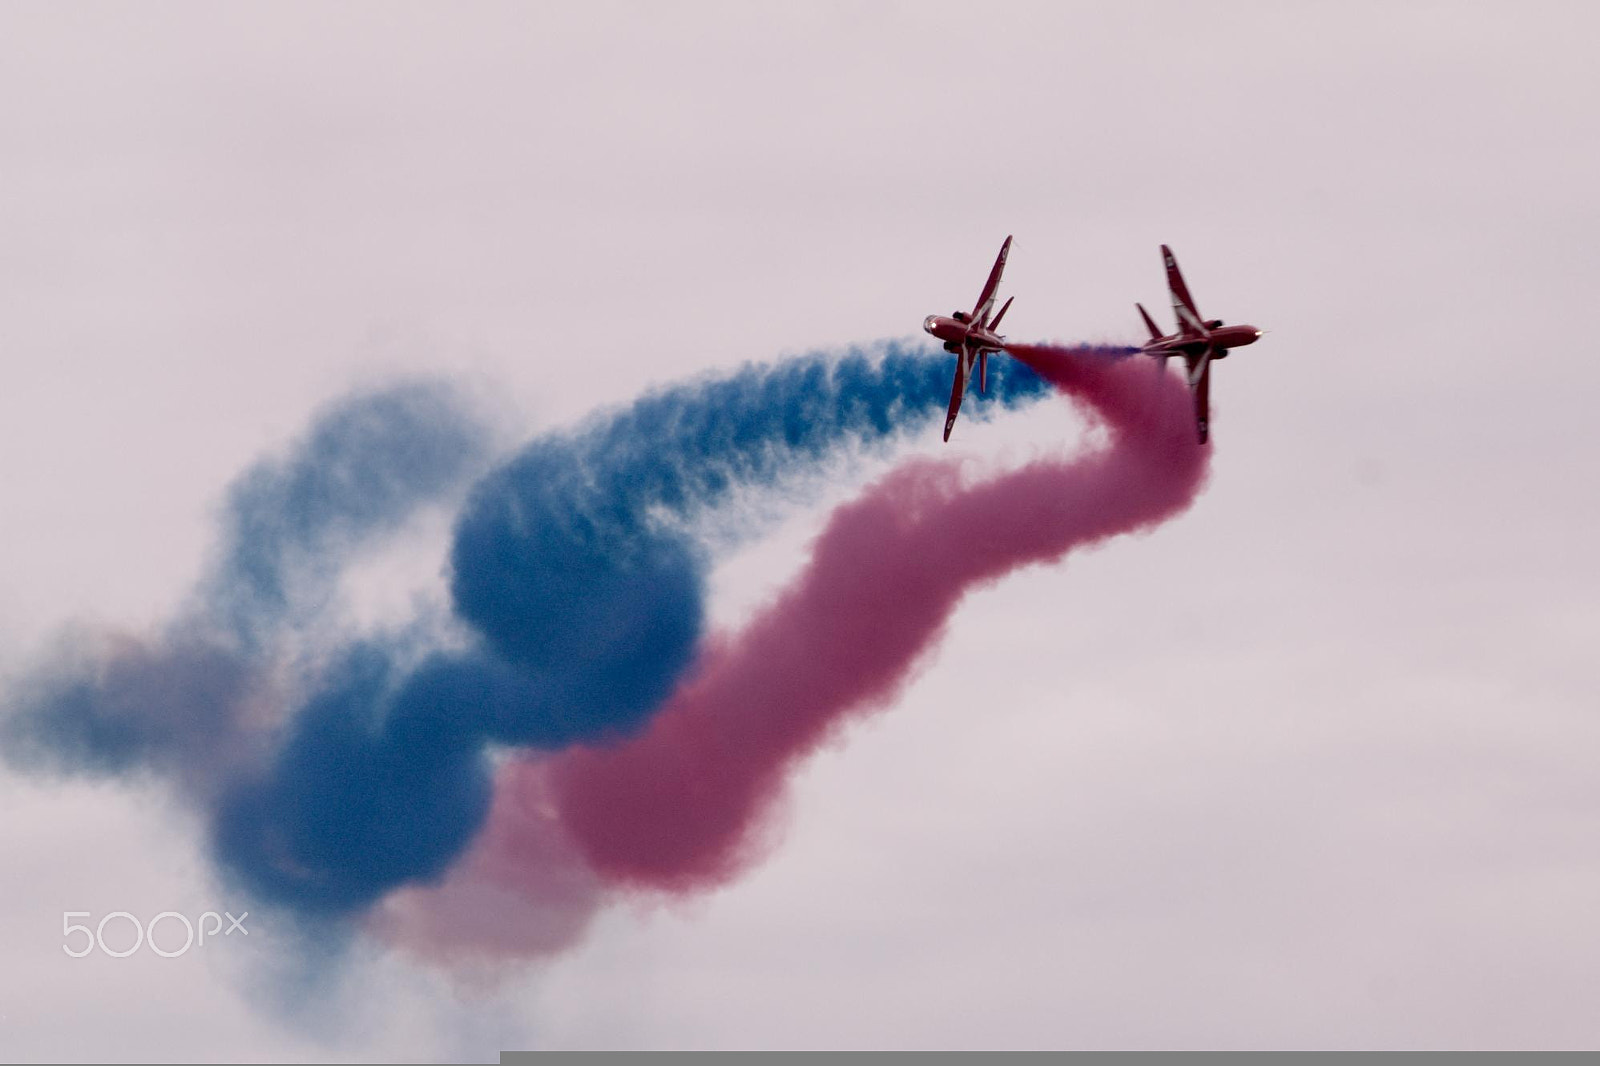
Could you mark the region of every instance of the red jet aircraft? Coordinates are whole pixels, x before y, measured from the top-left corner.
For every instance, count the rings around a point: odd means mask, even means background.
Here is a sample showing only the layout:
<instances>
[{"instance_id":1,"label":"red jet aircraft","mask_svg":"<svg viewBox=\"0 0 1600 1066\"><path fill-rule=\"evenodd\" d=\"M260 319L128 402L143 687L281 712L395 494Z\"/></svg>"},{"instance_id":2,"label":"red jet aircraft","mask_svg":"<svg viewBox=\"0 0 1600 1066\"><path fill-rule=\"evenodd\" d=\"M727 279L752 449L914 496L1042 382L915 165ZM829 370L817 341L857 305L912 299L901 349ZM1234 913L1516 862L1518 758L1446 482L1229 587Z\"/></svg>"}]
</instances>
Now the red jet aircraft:
<instances>
[{"instance_id":1,"label":"red jet aircraft","mask_svg":"<svg viewBox=\"0 0 1600 1066\"><path fill-rule=\"evenodd\" d=\"M1164 336L1141 304L1136 304L1152 337L1139 351L1158 357L1164 366L1169 357L1176 355L1184 359L1187 370L1187 380L1193 398L1199 442L1205 443L1208 438L1210 363L1225 358L1230 349L1254 343L1264 332L1251 325L1225 326L1222 320L1202 321L1169 247L1163 244L1161 248L1173 306L1178 321L1178 333Z\"/></svg>"},{"instance_id":2,"label":"red jet aircraft","mask_svg":"<svg viewBox=\"0 0 1600 1066\"><path fill-rule=\"evenodd\" d=\"M1004 338L994 332L1012 302L1009 298L991 322L988 318L1007 258L1012 239L1009 235L1005 240L986 283L971 314L956 310L950 317L931 315L924 320L925 331L942 341L946 351L956 354L955 374L943 440L948 441L976 361L979 373L980 392L986 391L987 358L990 353L1004 351Z\"/></svg>"}]
</instances>

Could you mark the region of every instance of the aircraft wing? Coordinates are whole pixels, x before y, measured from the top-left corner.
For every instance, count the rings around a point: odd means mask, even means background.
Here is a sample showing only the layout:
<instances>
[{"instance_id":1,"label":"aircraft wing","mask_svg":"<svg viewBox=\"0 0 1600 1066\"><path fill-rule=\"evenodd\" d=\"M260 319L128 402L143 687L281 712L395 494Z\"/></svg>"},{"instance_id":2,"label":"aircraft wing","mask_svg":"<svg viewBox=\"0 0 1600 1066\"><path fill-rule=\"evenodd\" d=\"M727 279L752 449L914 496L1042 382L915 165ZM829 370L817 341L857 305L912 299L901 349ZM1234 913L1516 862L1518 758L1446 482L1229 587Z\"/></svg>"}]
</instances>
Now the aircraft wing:
<instances>
[{"instance_id":1,"label":"aircraft wing","mask_svg":"<svg viewBox=\"0 0 1600 1066\"><path fill-rule=\"evenodd\" d=\"M1198 439L1201 444L1207 443L1208 437L1210 370L1210 354L1208 350L1191 368L1190 377L1190 386L1193 402Z\"/></svg>"},{"instance_id":2,"label":"aircraft wing","mask_svg":"<svg viewBox=\"0 0 1600 1066\"><path fill-rule=\"evenodd\" d=\"M993 306L995 297L1007 259L1013 237L1008 236L1003 243L1002 247L972 313L972 321L981 326L987 326L987 317Z\"/></svg>"},{"instance_id":3,"label":"aircraft wing","mask_svg":"<svg viewBox=\"0 0 1600 1066\"><path fill-rule=\"evenodd\" d=\"M1190 337L1202 337L1208 334L1170 248L1163 244L1161 248L1170 292L1180 334Z\"/></svg>"},{"instance_id":4,"label":"aircraft wing","mask_svg":"<svg viewBox=\"0 0 1600 1066\"><path fill-rule=\"evenodd\" d=\"M964 344L957 355L957 361L951 396L944 431L944 441L948 442L966 390L972 367L973 357L971 350Z\"/></svg>"}]
</instances>

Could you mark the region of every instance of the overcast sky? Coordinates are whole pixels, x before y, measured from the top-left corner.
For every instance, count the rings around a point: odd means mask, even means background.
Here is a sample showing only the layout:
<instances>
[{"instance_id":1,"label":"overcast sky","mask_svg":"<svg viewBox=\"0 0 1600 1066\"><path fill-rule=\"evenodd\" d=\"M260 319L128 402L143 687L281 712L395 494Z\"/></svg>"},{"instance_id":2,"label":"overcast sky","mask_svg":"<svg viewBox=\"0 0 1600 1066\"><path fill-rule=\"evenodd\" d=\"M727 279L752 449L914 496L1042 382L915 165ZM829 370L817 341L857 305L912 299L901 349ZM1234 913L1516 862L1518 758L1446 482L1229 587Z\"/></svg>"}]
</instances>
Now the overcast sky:
<instances>
[{"instance_id":1,"label":"overcast sky","mask_svg":"<svg viewBox=\"0 0 1600 1066\"><path fill-rule=\"evenodd\" d=\"M1008 232L1008 333L1027 338L1137 340L1136 299L1169 321L1157 245L1173 245L1202 313L1273 330L1217 368L1213 391L1214 477L1193 511L1152 534L1011 578L962 606L938 655L897 705L809 764L793 790L784 845L745 881L686 907L612 910L569 956L470 990L379 951L314 1010L272 1003L273 930L178 959L63 956L61 911L220 911L196 824L162 789L0 776L0 1058L493 1057L501 1047L1600 1047L1600 735L1593 647L1600 636L1594 294L1600 283L1597 12L1591 4L1341 3L335 5L4 5L0 30L0 672L21 672L72 623L148 632L175 613L205 563L224 486L247 462L287 443L320 405L358 386L416 374L455 376L483 393L512 442L694 372L915 333L923 315L969 304ZM714 614L734 619L794 569L825 510L808 508L717 573ZM398 615L437 590L449 516L424 516L351 609ZM963 430L953 448L1002 458L1079 431L1054 408ZM934 423L914 450L940 451Z\"/></svg>"}]
</instances>

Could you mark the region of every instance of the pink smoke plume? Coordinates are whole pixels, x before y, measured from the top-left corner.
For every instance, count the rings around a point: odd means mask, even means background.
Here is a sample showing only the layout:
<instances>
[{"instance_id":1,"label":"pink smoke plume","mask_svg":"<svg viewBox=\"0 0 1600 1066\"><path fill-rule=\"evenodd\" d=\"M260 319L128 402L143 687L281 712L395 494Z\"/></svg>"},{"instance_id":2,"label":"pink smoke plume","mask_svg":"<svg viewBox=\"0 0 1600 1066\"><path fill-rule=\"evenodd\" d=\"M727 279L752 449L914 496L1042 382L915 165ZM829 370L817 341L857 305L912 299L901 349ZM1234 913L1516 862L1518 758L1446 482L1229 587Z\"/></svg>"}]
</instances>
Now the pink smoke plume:
<instances>
[{"instance_id":1,"label":"pink smoke plume","mask_svg":"<svg viewBox=\"0 0 1600 1066\"><path fill-rule=\"evenodd\" d=\"M553 955L577 943L602 902L603 885L572 844L550 799L544 764L532 758L508 763L502 770L487 823L468 853L435 885L402 889L390 895L369 919L372 932L424 959L450 965Z\"/></svg>"},{"instance_id":2,"label":"pink smoke plume","mask_svg":"<svg viewBox=\"0 0 1600 1066\"><path fill-rule=\"evenodd\" d=\"M971 484L955 461L919 460L903 465L832 516L799 577L741 632L710 640L685 683L641 735L613 747L580 749L508 766L498 782L496 809L542 811L537 848L491 826L461 868L462 884L476 883L486 869L499 889L520 891L531 905L570 881L548 864L574 861L614 888L687 893L722 885L760 856L787 773L846 721L891 703L919 659L934 645L963 595L1021 566L1055 560L1075 548L1151 527L1188 507L1203 484L1211 448L1197 446L1186 388L1148 360L1114 358L1103 351L1038 346L1011 351L1087 410L1108 437L1105 445L1080 456L1041 458L987 481ZM458 884L453 902L446 890L427 903L429 939L441 943L457 932L469 936L482 901Z\"/></svg>"}]
</instances>

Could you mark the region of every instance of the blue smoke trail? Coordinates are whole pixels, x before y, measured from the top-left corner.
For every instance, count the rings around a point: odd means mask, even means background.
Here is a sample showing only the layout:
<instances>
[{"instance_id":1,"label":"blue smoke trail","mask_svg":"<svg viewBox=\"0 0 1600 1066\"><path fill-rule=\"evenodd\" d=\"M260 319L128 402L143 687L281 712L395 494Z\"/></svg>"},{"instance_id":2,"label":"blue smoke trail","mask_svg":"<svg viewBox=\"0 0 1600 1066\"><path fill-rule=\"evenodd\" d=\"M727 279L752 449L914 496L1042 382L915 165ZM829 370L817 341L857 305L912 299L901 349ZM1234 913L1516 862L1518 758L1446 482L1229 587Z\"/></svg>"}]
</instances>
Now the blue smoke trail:
<instances>
[{"instance_id":1,"label":"blue smoke trail","mask_svg":"<svg viewBox=\"0 0 1600 1066\"><path fill-rule=\"evenodd\" d=\"M858 353L839 359L812 357L659 390L577 432L541 437L478 483L458 521L451 558L453 608L476 638L469 651L417 656L412 646L367 642L344 655L300 714L270 773L235 788L218 808L213 840L222 866L257 896L309 915L363 907L400 883L439 876L468 843L486 813L490 792L486 744L556 748L629 734L665 699L690 661L703 628L707 553L676 521L716 506L738 485L767 485L850 444L876 444L944 409L951 365L915 350L888 344L878 357ZM1015 404L1045 393L1045 384L1022 365L1003 359L993 370L989 396L972 396L972 407Z\"/></svg>"},{"instance_id":2,"label":"blue smoke trail","mask_svg":"<svg viewBox=\"0 0 1600 1066\"><path fill-rule=\"evenodd\" d=\"M13 765L118 776L143 769L200 779L234 744L240 702L262 668L265 642L326 597L341 563L391 532L422 504L446 497L483 464L490 451L489 434L461 394L442 382L411 382L347 398L320 412L306 437L294 443L283 457L261 461L239 477L227 491L222 552L203 582L197 606L154 643L81 644L22 680L10 694L11 713L0 721L0 749Z\"/></svg>"},{"instance_id":3,"label":"blue smoke trail","mask_svg":"<svg viewBox=\"0 0 1600 1066\"><path fill-rule=\"evenodd\" d=\"M205 589L209 613L244 645L258 643L296 613L295 592L326 593L342 564L355 552L394 530L422 504L445 497L489 456L489 439L485 428L456 390L441 382L411 382L351 399L325 410L304 440L284 460L261 462L230 486L226 503L223 554ZM323 605L312 602L299 605L301 611Z\"/></svg>"}]
</instances>

